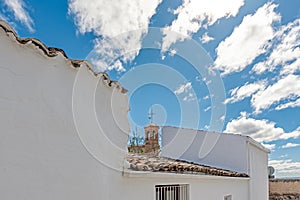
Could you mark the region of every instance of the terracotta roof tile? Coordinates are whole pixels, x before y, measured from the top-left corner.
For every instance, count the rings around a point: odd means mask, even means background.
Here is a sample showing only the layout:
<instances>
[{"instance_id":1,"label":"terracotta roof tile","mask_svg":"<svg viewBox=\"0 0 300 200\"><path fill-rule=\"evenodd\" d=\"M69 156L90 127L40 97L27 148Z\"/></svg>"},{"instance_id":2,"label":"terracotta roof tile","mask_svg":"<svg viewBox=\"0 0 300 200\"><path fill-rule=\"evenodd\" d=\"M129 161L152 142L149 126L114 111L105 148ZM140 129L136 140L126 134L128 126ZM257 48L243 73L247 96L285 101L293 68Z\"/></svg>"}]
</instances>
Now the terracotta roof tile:
<instances>
[{"instance_id":1,"label":"terracotta roof tile","mask_svg":"<svg viewBox=\"0 0 300 200\"><path fill-rule=\"evenodd\" d=\"M190 174L198 174L198 175L202 174L219 176L240 177L249 177L247 174L230 171L228 170L220 169L208 166L196 164L194 163L180 160L176 160L157 156L148 155L132 154L127 155L127 161L129 162L131 170L140 171L163 172L173 173Z\"/></svg>"}]
</instances>

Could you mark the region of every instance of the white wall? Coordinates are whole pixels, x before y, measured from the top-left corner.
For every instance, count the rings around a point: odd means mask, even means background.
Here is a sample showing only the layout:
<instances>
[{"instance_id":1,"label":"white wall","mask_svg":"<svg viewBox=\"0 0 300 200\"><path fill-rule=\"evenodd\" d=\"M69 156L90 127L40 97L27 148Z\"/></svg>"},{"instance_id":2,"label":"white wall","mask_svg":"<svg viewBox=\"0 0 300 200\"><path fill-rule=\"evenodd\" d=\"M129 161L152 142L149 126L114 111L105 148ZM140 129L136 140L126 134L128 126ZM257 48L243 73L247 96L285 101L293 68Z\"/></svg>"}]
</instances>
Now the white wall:
<instances>
[{"instance_id":1,"label":"white wall","mask_svg":"<svg viewBox=\"0 0 300 200\"><path fill-rule=\"evenodd\" d=\"M29 43L24 45L17 42L12 33L6 33L0 26L0 121L1 125L0 138L0 193L1 199L10 200L23 199L34 200L73 199L71 200L94 199L116 199L116 189L111 186L122 187L116 183L121 183L122 177L123 163L125 155L129 128L127 117L128 105L127 98L116 85L109 86L108 81L104 80L102 75L95 77L83 62L80 68L75 69L68 60L60 53L56 56L51 58L45 55L39 47ZM92 88L96 91L94 99L89 97L94 95ZM93 106L93 100L97 101L95 110ZM100 124L95 124L96 116ZM110 100L113 94L114 99Z\"/></svg>"},{"instance_id":2,"label":"white wall","mask_svg":"<svg viewBox=\"0 0 300 200\"><path fill-rule=\"evenodd\" d=\"M189 184L190 192L190 200L199 200L203 199L208 200L223 200L225 195L232 195L233 199L240 200L248 200L248 179L222 178L217 178L201 176L193 175L187 177L189 178L184 178L185 176L176 175L172 176L165 175L161 173L161 174L153 176L141 176L126 178L124 178L126 182L127 191L133 191L131 200L138 200L142 198L144 200L151 200L155 199L155 185L182 184Z\"/></svg>"},{"instance_id":3,"label":"white wall","mask_svg":"<svg viewBox=\"0 0 300 200\"><path fill-rule=\"evenodd\" d=\"M267 200L269 196L269 190L268 169L268 153L258 148L251 143L249 141L248 145L249 165L249 169L250 183L249 187L250 195L250 200L259 200L257 199Z\"/></svg>"},{"instance_id":4,"label":"white wall","mask_svg":"<svg viewBox=\"0 0 300 200\"><path fill-rule=\"evenodd\" d=\"M167 157L178 159L188 160L197 163L231 170L239 172L246 173L250 176L249 187L250 200L268 200L268 172L267 168L268 158L268 151L259 144L250 138L243 136L231 134L225 134L207 132L188 129L184 129L173 127L162 127L162 150L161 155ZM205 157L201 158L199 152L204 151L208 152Z\"/></svg>"},{"instance_id":5,"label":"white wall","mask_svg":"<svg viewBox=\"0 0 300 200\"><path fill-rule=\"evenodd\" d=\"M161 155L166 157L170 157L176 159L181 159L191 161L197 163L211 166L235 171L243 173L247 173L248 166L247 165L247 151L246 144L247 138L238 135L228 134L223 134L211 132L208 133L204 131L172 127L162 127L162 148ZM203 155L202 157L200 152L205 152L201 154Z\"/></svg>"}]
</instances>

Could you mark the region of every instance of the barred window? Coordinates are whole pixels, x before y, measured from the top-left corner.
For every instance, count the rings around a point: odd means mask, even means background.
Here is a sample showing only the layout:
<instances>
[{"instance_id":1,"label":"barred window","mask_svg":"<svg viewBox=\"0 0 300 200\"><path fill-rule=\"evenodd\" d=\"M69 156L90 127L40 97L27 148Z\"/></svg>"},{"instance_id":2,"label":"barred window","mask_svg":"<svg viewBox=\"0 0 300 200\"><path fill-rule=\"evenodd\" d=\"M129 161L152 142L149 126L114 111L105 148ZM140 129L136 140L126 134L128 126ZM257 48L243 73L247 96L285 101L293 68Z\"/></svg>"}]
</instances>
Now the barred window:
<instances>
[{"instance_id":1,"label":"barred window","mask_svg":"<svg viewBox=\"0 0 300 200\"><path fill-rule=\"evenodd\" d=\"M189 185L185 184L175 184L173 185L157 185L155 186L156 194L156 200L188 200L189 198Z\"/></svg>"}]
</instances>

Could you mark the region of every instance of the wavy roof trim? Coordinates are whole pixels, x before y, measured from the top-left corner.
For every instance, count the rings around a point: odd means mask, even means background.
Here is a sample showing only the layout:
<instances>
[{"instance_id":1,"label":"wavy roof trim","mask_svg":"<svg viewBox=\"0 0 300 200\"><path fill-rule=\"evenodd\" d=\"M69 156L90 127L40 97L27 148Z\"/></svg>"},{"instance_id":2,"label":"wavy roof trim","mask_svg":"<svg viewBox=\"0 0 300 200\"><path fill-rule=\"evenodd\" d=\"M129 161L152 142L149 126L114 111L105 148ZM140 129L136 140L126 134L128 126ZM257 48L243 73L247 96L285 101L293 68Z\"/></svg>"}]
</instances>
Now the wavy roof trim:
<instances>
[{"instance_id":1,"label":"wavy roof trim","mask_svg":"<svg viewBox=\"0 0 300 200\"><path fill-rule=\"evenodd\" d=\"M115 88L120 89L122 93L126 93L128 91L124 88L123 88L119 82L111 80L108 74L104 72L99 72L95 71L92 65L88 61L84 60L77 60L71 59L68 57L63 49L52 47L47 47L44 43L39 40L35 38L19 38L17 34L13 28L6 22L2 20L0 20L0 28L2 28L7 34L8 37L13 36L15 40L21 44L25 45L26 44L31 43L35 46L39 48L43 53L45 55L49 57L55 57L59 55L59 54L63 55L64 58L69 61L74 68L78 68L83 66L83 65L89 69L96 77L102 77L105 81L109 87L110 87L114 86Z\"/></svg>"}]
</instances>

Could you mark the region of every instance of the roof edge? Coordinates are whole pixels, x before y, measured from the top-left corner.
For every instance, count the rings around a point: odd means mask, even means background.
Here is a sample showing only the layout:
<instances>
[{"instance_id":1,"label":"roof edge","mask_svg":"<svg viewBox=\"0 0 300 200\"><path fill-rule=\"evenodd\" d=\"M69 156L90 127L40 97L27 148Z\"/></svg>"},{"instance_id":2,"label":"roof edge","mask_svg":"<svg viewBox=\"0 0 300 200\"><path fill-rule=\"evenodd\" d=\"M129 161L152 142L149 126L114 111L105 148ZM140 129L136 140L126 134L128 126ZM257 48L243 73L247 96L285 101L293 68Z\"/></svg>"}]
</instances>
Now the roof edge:
<instances>
[{"instance_id":1,"label":"roof edge","mask_svg":"<svg viewBox=\"0 0 300 200\"><path fill-rule=\"evenodd\" d=\"M249 136L245 136L247 137L247 141L254 146L259 149L267 153L268 153L272 152L267 148L265 147L261 144Z\"/></svg>"},{"instance_id":2,"label":"roof edge","mask_svg":"<svg viewBox=\"0 0 300 200\"><path fill-rule=\"evenodd\" d=\"M185 179L198 179L208 180L206 179L213 180L211 179L220 180L234 180L249 181L250 177L245 177L225 176L220 176L205 174L198 175L194 174L173 173L160 172L144 171L136 171L128 169L124 170L123 171L123 176L129 178L166 178Z\"/></svg>"},{"instance_id":3,"label":"roof edge","mask_svg":"<svg viewBox=\"0 0 300 200\"><path fill-rule=\"evenodd\" d=\"M222 132L210 131L197 129L189 128L183 128L172 126L162 126L163 129L164 127L171 128L176 128L180 129L189 130L195 131L195 134L198 134L198 131L202 131L206 133L213 133L222 134L231 135L233 136L245 138L246 140L247 141L257 148L262 150L268 153L270 153L270 150L265 147L261 144L249 136L244 135L240 134L228 133Z\"/></svg>"},{"instance_id":4,"label":"roof edge","mask_svg":"<svg viewBox=\"0 0 300 200\"><path fill-rule=\"evenodd\" d=\"M127 89L123 88L119 82L111 80L108 74L104 72L99 72L95 71L92 64L85 60L78 60L69 58L66 54L64 50L59 48L53 47L49 47L39 40L35 38L19 38L17 34L13 28L5 21L4 20L0 20L0 28L1 28L7 33L11 33L14 37L16 41L20 44L24 45L30 42L41 50L44 54L45 55L49 57L55 57L61 54L66 60L70 61L71 65L75 68L78 68L83 66L81 65L85 65L92 73L95 77L101 76L106 81L108 86L112 87L114 85L115 87L120 89L121 93L125 94L126 92L127 94Z\"/></svg>"}]
</instances>

